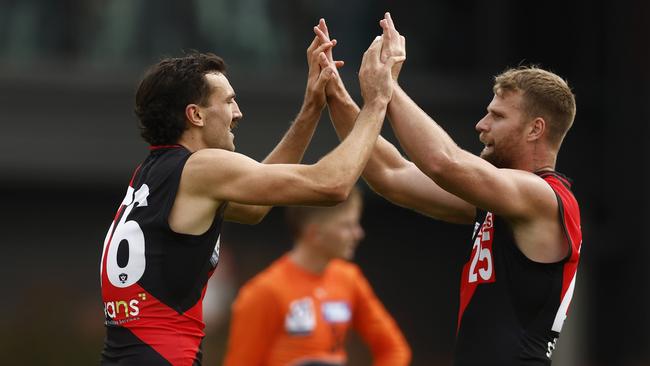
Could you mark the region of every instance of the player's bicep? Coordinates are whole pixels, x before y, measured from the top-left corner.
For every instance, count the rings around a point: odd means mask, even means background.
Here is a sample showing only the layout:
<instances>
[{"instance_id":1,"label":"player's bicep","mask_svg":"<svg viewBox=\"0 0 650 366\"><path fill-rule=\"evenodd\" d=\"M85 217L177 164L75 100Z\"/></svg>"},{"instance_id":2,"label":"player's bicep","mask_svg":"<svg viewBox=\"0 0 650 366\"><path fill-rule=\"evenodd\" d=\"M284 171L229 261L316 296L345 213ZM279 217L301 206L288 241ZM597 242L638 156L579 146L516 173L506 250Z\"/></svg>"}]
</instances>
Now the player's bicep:
<instances>
[{"instance_id":1,"label":"player's bicep","mask_svg":"<svg viewBox=\"0 0 650 366\"><path fill-rule=\"evenodd\" d=\"M463 150L461 158L448 166L446 170L439 173L437 180L445 189L479 208L514 219L524 219L533 217L543 211L554 210L556 203L555 195L549 185L533 173L515 169L501 169L480 158Z\"/></svg>"},{"instance_id":2,"label":"player's bicep","mask_svg":"<svg viewBox=\"0 0 650 366\"><path fill-rule=\"evenodd\" d=\"M188 161L184 174L191 183L189 189L193 189L199 194L210 195L214 200L234 202L250 205L278 205L305 204L312 203L317 204L327 200L327 190L321 186L313 177L313 166L293 164L262 164L243 155L222 150L210 150L206 149L195 153Z\"/></svg>"}]
</instances>

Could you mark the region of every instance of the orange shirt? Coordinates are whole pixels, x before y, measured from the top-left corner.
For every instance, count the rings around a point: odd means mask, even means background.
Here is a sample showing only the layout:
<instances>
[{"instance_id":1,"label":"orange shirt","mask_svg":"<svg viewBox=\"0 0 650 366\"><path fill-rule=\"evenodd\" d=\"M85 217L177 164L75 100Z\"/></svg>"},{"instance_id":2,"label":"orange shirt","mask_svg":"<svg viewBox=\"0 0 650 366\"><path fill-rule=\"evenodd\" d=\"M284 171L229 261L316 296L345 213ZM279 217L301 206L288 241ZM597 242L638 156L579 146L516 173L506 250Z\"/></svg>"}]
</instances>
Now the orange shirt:
<instances>
[{"instance_id":1,"label":"orange shirt","mask_svg":"<svg viewBox=\"0 0 650 366\"><path fill-rule=\"evenodd\" d=\"M354 328L369 346L373 356L375 366L395 366L408 365L411 357L410 348L395 322L375 295L369 284L357 266L342 260L332 260L322 274L314 274L295 265L286 254L242 287L232 307L232 318L225 366L296 366L307 361L322 361L343 365L346 360L344 345L345 335L350 327Z\"/></svg>"}]
</instances>

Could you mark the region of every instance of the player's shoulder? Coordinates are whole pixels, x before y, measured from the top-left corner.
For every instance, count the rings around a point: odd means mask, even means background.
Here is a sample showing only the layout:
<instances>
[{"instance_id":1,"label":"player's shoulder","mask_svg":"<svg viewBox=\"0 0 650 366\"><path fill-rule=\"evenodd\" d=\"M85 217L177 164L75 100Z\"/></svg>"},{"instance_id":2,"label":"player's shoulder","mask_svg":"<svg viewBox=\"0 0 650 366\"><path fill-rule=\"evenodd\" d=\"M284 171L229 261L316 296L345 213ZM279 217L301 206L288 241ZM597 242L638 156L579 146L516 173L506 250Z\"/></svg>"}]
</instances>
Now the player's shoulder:
<instances>
[{"instance_id":1,"label":"player's shoulder","mask_svg":"<svg viewBox=\"0 0 650 366\"><path fill-rule=\"evenodd\" d=\"M213 164L217 162L227 161L234 158L238 156L242 156L244 155L235 152L223 149L213 148L205 148L193 152L187 162L188 166L197 166L201 167L206 164Z\"/></svg>"},{"instance_id":2,"label":"player's shoulder","mask_svg":"<svg viewBox=\"0 0 650 366\"><path fill-rule=\"evenodd\" d=\"M268 295L275 292L280 284L284 283L283 276L284 276L283 265L284 260L281 258L272 263L245 283L240 291L241 294L256 292L264 293Z\"/></svg>"},{"instance_id":3,"label":"player's shoulder","mask_svg":"<svg viewBox=\"0 0 650 366\"><path fill-rule=\"evenodd\" d=\"M565 191L571 191L573 182L572 179L561 173L554 171L546 171L542 172L538 172L537 175L556 190Z\"/></svg>"},{"instance_id":4,"label":"player's shoulder","mask_svg":"<svg viewBox=\"0 0 650 366\"><path fill-rule=\"evenodd\" d=\"M577 201L572 191L572 187L573 183L572 179L561 173L554 171L546 171L537 173L538 176L559 196L565 204L571 204L577 206Z\"/></svg>"}]
</instances>

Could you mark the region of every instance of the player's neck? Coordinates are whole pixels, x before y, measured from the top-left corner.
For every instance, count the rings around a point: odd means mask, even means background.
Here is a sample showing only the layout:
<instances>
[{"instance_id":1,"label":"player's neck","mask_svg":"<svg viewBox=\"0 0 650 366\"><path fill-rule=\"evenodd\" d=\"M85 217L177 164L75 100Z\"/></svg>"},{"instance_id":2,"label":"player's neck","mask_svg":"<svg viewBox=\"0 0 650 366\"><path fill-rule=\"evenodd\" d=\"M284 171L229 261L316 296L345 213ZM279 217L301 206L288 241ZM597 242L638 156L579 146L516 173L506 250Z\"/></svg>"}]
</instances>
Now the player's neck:
<instances>
[{"instance_id":1,"label":"player's neck","mask_svg":"<svg viewBox=\"0 0 650 366\"><path fill-rule=\"evenodd\" d=\"M295 245L295 247L290 251L289 256L290 260L295 264L305 270L311 273L316 274L320 274L324 272L326 268L330 261L330 259L314 253L311 249L303 245Z\"/></svg>"},{"instance_id":2,"label":"player's neck","mask_svg":"<svg viewBox=\"0 0 650 366\"><path fill-rule=\"evenodd\" d=\"M515 163L514 169L525 170L525 171L534 172L546 170L555 170L557 153L548 147L541 144L535 144L533 148L529 151L528 158L521 159Z\"/></svg>"},{"instance_id":3,"label":"player's neck","mask_svg":"<svg viewBox=\"0 0 650 366\"><path fill-rule=\"evenodd\" d=\"M202 149L206 148L205 144L201 138L192 133L191 129L184 132L178 140L178 144L183 146L191 152L195 152Z\"/></svg>"}]
</instances>

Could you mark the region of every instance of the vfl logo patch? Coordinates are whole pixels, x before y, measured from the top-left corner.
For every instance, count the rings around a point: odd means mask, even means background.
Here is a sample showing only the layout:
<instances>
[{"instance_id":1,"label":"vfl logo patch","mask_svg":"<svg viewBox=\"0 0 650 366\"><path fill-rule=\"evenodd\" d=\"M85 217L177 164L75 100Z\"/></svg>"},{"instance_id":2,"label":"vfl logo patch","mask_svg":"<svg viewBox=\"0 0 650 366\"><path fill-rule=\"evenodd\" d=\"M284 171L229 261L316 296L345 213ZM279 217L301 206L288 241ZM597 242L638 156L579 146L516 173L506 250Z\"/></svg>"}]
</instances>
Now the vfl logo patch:
<instances>
[{"instance_id":1,"label":"vfl logo patch","mask_svg":"<svg viewBox=\"0 0 650 366\"><path fill-rule=\"evenodd\" d=\"M122 273L118 275L120 282L124 284L127 280L128 279L128 275L126 273Z\"/></svg>"},{"instance_id":2,"label":"vfl logo patch","mask_svg":"<svg viewBox=\"0 0 650 366\"><path fill-rule=\"evenodd\" d=\"M291 302L288 313L285 318L285 328L288 333L294 335L306 335L310 333L315 329L316 323L313 300L309 297L306 297L301 299Z\"/></svg>"}]
</instances>

